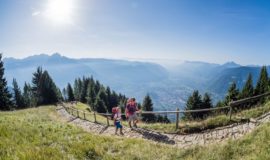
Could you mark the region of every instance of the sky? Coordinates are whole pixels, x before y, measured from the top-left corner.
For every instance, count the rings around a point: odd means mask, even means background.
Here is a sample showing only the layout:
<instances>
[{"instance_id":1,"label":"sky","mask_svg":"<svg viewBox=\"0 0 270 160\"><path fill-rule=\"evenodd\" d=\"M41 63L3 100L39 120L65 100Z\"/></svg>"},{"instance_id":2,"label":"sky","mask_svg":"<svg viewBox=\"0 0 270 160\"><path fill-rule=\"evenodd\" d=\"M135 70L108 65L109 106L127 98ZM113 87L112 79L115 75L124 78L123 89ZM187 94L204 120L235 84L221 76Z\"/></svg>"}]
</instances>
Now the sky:
<instances>
[{"instance_id":1,"label":"sky","mask_svg":"<svg viewBox=\"0 0 270 160\"><path fill-rule=\"evenodd\" d=\"M202 61L216 63L224 63L228 61L234 61L243 65L252 64L270 64L270 1L264 0L0 0L0 51L6 57L23 58L32 55L44 53L51 54L57 52L65 56L75 58L102 58L168 61L176 62L185 60L192 61Z\"/></svg>"}]
</instances>

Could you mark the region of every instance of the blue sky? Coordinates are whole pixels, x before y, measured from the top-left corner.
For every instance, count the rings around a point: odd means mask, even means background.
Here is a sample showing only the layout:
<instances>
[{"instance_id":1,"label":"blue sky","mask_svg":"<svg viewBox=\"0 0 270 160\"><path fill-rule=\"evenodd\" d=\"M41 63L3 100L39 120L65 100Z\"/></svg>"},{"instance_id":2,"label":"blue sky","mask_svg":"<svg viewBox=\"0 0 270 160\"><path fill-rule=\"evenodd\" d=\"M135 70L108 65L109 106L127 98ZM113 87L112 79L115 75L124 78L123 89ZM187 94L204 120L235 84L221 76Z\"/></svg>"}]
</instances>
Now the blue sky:
<instances>
[{"instance_id":1,"label":"blue sky","mask_svg":"<svg viewBox=\"0 0 270 160\"><path fill-rule=\"evenodd\" d=\"M217 63L224 63L228 61L235 61L241 64L269 64L270 54L270 1L262 0L176 0L56 0L57 4L51 0L0 0L0 52L4 53L4 57L15 57L20 58L36 54L45 53L50 54L58 52L65 56L77 58L84 57L97 57L123 59L140 59L178 61L184 60L197 61L203 61Z\"/></svg>"}]
</instances>

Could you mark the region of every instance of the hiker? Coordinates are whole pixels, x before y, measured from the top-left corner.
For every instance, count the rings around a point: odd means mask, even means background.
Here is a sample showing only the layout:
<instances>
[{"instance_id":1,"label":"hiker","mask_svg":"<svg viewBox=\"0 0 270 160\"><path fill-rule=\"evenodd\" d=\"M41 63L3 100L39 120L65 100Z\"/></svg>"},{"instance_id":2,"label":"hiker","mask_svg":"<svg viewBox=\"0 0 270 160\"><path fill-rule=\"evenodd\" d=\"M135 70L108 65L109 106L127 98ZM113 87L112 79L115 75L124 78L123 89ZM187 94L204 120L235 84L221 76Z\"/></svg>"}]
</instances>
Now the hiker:
<instances>
[{"instance_id":1,"label":"hiker","mask_svg":"<svg viewBox=\"0 0 270 160\"><path fill-rule=\"evenodd\" d=\"M138 111L136 100L135 98L130 98L132 99L129 99L127 104L125 114L126 112L126 116L128 119L129 127L132 128L134 127L131 126L131 122L133 122L133 126L136 128L137 128L137 124L138 120L136 113L136 111Z\"/></svg>"},{"instance_id":2,"label":"hiker","mask_svg":"<svg viewBox=\"0 0 270 160\"><path fill-rule=\"evenodd\" d=\"M123 135L124 135L122 131L123 125L122 127L121 120L121 108L119 107L113 107L112 109L114 124L116 128L115 133L116 136L119 128L120 130L120 134Z\"/></svg>"}]
</instances>

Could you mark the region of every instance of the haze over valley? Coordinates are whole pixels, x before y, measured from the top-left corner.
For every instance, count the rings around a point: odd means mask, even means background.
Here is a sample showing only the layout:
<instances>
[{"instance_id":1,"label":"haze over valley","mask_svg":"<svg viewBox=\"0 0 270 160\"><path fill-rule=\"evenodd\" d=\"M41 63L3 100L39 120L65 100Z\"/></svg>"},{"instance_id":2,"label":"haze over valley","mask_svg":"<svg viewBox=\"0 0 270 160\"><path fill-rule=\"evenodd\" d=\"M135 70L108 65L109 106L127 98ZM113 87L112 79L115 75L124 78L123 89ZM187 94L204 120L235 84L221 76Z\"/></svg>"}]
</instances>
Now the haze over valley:
<instances>
[{"instance_id":1,"label":"haze over valley","mask_svg":"<svg viewBox=\"0 0 270 160\"><path fill-rule=\"evenodd\" d=\"M6 70L6 76L10 87L13 78L16 78L20 86L23 86L24 82L31 82L32 73L35 71L38 66L41 66L49 72L56 83L61 89L64 88L67 83L73 83L75 78L82 77L88 77L92 76L106 85L109 86L116 91L124 94L130 97L136 97L140 102L146 94L149 93L153 100L155 110L174 110L178 107L183 108L188 98L194 90L198 90L201 92L210 92L214 102L223 99L230 84L235 81L240 88L245 84L248 74L252 73L254 80L254 85L258 78L260 70L260 66L242 66L233 62L229 62L221 65L212 63L189 61L181 62L173 67L165 67L157 63L109 59L87 58L77 59L65 57L57 53L52 55L42 54L36 55L21 59L9 58L5 58L4 62Z\"/></svg>"}]
</instances>

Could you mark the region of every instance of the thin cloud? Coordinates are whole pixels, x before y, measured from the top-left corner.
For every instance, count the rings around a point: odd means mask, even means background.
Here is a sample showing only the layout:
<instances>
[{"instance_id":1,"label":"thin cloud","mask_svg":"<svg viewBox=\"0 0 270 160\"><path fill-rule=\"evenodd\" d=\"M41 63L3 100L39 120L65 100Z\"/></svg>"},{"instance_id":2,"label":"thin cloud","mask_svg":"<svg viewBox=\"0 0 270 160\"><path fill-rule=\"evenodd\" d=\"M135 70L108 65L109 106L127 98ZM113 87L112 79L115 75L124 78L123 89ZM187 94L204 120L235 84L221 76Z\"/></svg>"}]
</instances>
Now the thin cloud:
<instances>
[{"instance_id":1,"label":"thin cloud","mask_svg":"<svg viewBox=\"0 0 270 160\"><path fill-rule=\"evenodd\" d=\"M36 12L32 12L32 16L37 16L41 14L41 12L39 11L34 11Z\"/></svg>"}]
</instances>

